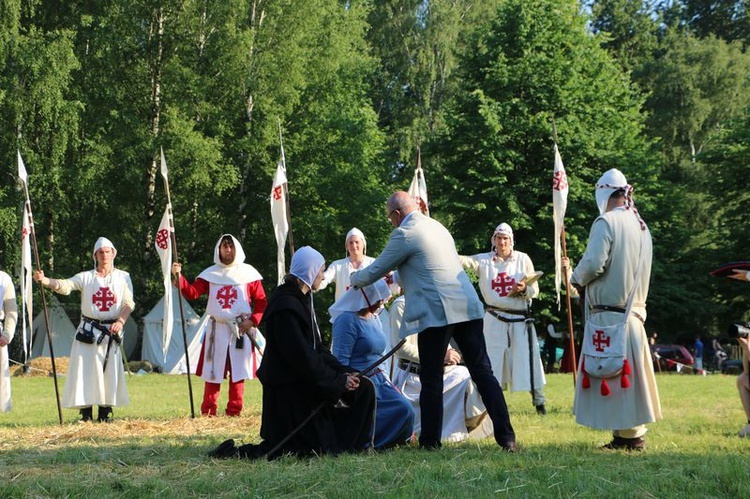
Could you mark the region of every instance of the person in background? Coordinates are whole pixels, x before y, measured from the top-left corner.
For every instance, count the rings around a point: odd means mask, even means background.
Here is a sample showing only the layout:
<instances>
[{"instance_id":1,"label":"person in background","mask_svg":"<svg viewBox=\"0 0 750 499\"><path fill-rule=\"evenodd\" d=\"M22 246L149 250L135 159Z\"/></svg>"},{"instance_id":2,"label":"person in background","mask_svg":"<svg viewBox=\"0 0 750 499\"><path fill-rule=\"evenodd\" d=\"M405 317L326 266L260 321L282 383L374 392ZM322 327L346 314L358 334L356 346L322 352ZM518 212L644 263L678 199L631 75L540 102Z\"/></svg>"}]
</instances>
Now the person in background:
<instances>
[{"instance_id":1,"label":"person in background","mask_svg":"<svg viewBox=\"0 0 750 499\"><path fill-rule=\"evenodd\" d=\"M17 323L18 313L15 290L11 277L6 273L0 270L0 297L2 297L2 307L0 307L0 412L6 412L11 410L11 385L10 380L11 376L9 364L8 346L13 339Z\"/></svg>"},{"instance_id":2,"label":"person in background","mask_svg":"<svg viewBox=\"0 0 750 499\"><path fill-rule=\"evenodd\" d=\"M46 278L42 269L34 272L34 279L59 294L68 295L74 290L81 291L81 318L71 350L68 371L61 406L79 409L82 422L93 421L93 404L98 406L97 421L110 422L113 416L113 406L128 406L129 400L120 345L122 340L123 326L135 307L132 282L129 273L115 268L114 263L117 251L109 239L101 237L96 241L92 254L96 267L92 270L81 272L68 279Z\"/></svg>"},{"instance_id":3,"label":"person in background","mask_svg":"<svg viewBox=\"0 0 750 499\"><path fill-rule=\"evenodd\" d=\"M204 270L191 285L181 273L181 263L173 262L172 273L179 278L179 290L186 299L193 300L204 294L208 295L206 313L209 317L204 334L201 354L196 372L204 381L204 393L201 408L202 415L212 417L217 415L219 393L223 379L229 376L229 394L226 409L226 416L239 416L243 408L245 380L254 378L260 362L261 348L257 327L261 321L267 302L261 276L254 267L245 263L245 253L238 240L229 234L223 234L215 246L213 258L214 265Z\"/></svg>"},{"instance_id":4,"label":"person in background","mask_svg":"<svg viewBox=\"0 0 750 499\"><path fill-rule=\"evenodd\" d=\"M532 301L540 291L536 282L527 286L526 279L535 273L533 263L527 254L514 249L514 237L512 229L507 223L501 223L495 229L490 239L492 251L471 256L459 256L463 268L473 270L479 276L479 287L485 303L484 334L493 372L502 386L512 392L528 391L538 415L546 415L543 387L546 383L536 331L530 313Z\"/></svg>"},{"instance_id":5,"label":"person in background","mask_svg":"<svg viewBox=\"0 0 750 499\"><path fill-rule=\"evenodd\" d=\"M695 339L694 346L694 355L695 359L694 370L694 374L698 374L702 373L703 369L703 354L704 346L699 335L697 335Z\"/></svg>"},{"instance_id":6,"label":"person in background","mask_svg":"<svg viewBox=\"0 0 750 499\"><path fill-rule=\"evenodd\" d=\"M325 271L323 280L320 289L324 289L331 283L335 283L335 300L339 300L350 287L350 283L349 276L354 272L371 264L375 259L366 255L367 245L365 236L358 228L354 227L347 234L345 240L345 247L348 257L332 262Z\"/></svg>"},{"instance_id":7,"label":"person in background","mask_svg":"<svg viewBox=\"0 0 750 499\"><path fill-rule=\"evenodd\" d=\"M745 438L750 437L750 339L746 336L737 338L742 351L742 360L743 372L737 377L737 387L739 392L740 398L745 414L747 421L747 425L738 432L738 437Z\"/></svg>"}]
</instances>

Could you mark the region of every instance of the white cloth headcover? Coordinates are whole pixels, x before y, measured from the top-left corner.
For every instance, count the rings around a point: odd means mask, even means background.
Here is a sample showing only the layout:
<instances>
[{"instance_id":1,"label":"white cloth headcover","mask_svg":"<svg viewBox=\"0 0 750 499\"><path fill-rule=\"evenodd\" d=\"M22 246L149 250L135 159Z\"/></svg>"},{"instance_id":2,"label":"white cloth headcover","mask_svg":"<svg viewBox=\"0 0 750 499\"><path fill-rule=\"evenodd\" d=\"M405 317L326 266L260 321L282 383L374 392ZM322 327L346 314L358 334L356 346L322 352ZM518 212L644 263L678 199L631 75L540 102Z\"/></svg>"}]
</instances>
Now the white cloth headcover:
<instances>
[{"instance_id":1,"label":"white cloth headcover","mask_svg":"<svg viewBox=\"0 0 750 499\"><path fill-rule=\"evenodd\" d=\"M363 247L363 253L366 254L366 248L367 246L366 239L362 231L355 227L347 233L345 240L345 249L349 250L347 247L349 239L354 236L358 237L361 239Z\"/></svg>"},{"instance_id":2,"label":"white cloth headcover","mask_svg":"<svg viewBox=\"0 0 750 499\"><path fill-rule=\"evenodd\" d=\"M218 240L216 244L213 257L214 265L204 270L198 277L210 283L225 285L234 285L245 284L259 280L263 278L256 269L250 265L244 263L246 256L240 243L235 237L230 234L223 234ZM222 241L225 237L231 238L235 249L235 258L231 263L227 264L222 263L220 257L220 249Z\"/></svg>"},{"instance_id":3,"label":"white cloth headcover","mask_svg":"<svg viewBox=\"0 0 750 499\"><path fill-rule=\"evenodd\" d=\"M316 250L309 246L303 246L296 251L292 257L290 269L290 274L298 278L312 289L312 285L321 269L325 264L325 258Z\"/></svg>"},{"instance_id":4,"label":"white cloth headcover","mask_svg":"<svg viewBox=\"0 0 750 499\"><path fill-rule=\"evenodd\" d=\"M108 247L112 249L114 254L113 258L117 256L117 251L112 242L108 238L104 237L99 237L96 242L93 249L92 256L96 265L97 264L95 255L98 250L104 247Z\"/></svg>"},{"instance_id":5,"label":"white cloth headcover","mask_svg":"<svg viewBox=\"0 0 750 499\"><path fill-rule=\"evenodd\" d=\"M597 182L595 194L596 200L600 215L605 213L609 198L610 198L613 193L621 189L626 191L629 186L625 176L617 169L613 168L604 173Z\"/></svg>"},{"instance_id":6,"label":"white cloth headcover","mask_svg":"<svg viewBox=\"0 0 750 499\"><path fill-rule=\"evenodd\" d=\"M389 286L384 279L379 279L373 283L362 288L350 287L329 309L329 313L331 317L331 323L343 312L357 312L364 309L370 308L380 301L386 301L391 295Z\"/></svg>"},{"instance_id":7,"label":"white cloth headcover","mask_svg":"<svg viewBox=\"0 0 750 499\"><path fill-rule=\"evenodd\" d=\"M511 247L512 250L514 246L514 237L512 228L506 223L500 223L496 228L491 237L491 247L493 252L495 249L494 237L499 234L507 235L510 239Z\"/></svg>"}]
</instances>

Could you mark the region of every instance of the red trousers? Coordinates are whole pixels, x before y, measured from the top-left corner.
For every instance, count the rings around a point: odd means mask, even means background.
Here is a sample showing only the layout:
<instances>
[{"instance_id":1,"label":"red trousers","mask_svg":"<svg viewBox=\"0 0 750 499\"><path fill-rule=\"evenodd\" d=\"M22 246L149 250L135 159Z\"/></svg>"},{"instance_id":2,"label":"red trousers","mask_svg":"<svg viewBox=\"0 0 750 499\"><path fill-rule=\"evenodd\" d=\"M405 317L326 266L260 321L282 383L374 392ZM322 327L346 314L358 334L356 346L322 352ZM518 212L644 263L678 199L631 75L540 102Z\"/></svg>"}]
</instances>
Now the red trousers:
<instances>
[{"instance_id":1,"label":"red trousers","mask_svg":"<svg viewBox=\"0 0 750 499\"><path fill-rule=\"evenodd\" d=\"M233 381L231 375L231 362L228 355L226 364L228 377L229 379L229 396L226 408L226 416L240 416L243 407L244 391L245 384L243 380L237 381ZM201 406L201 413L210 417L217 415L218 401L221 385L220 383L205 382L203 400Z\"/></svg>"}]
</instances>

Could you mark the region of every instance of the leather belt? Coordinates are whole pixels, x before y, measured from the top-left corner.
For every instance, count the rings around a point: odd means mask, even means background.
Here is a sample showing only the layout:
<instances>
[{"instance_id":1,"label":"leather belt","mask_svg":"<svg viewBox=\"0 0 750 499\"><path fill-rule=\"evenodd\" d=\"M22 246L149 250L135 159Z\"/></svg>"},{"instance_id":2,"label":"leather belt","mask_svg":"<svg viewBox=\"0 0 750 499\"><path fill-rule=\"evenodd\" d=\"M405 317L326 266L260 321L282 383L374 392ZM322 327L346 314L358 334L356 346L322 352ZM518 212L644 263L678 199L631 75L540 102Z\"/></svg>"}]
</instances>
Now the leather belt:
<instances>
[{"instance_id":1,"label":"leather belt","mask_svg":"<svg viewBox=\"0 0 750 499\"><path fill-rule=\"evenodd\" d=\"M613 306L605 305L593 305L592 310L601 311L605 311L619 313L625 314L626 310L625 308ZM641 315L631 310L630 313L643 323L645 323L645 321Z\"/></svg>"},{"instance_id":2,"label":"leather belt","mask_svg":"<svg viewBox=\"0 0 750 499\"><path fill-rule=\"evenodd\" d=\"M399 359L398 367L403 370L415 374L420 374L420 364L418 363L403 359Z\"/></svg>"},{"instance_id":3,"label":"leather belt","mask_svg":"<svg viewBox=\"0 0 750 499\"><path fill-rule=\"evenodd\" d=\"M104 320L96 319L85 316L82 316L82 320L86 322L97 324L105 325L109 325L113 324L118 321L118 319L114 319Z\"/></svg>"},{"instance_id":4,"label":"leather belt","mask_svg":"<svg viewBox=\"0 0 750 499\"><path fill-rule=\"evenodd\" d=\"M527 319L526 315L526 311L510 310L491 308L488 307L485 311L497 319L504 322L509 323L525 322ZM517 315L522 315L522 317L516 318L510 318L500 315L501 312Z\"/></svg>"}]
</instances>

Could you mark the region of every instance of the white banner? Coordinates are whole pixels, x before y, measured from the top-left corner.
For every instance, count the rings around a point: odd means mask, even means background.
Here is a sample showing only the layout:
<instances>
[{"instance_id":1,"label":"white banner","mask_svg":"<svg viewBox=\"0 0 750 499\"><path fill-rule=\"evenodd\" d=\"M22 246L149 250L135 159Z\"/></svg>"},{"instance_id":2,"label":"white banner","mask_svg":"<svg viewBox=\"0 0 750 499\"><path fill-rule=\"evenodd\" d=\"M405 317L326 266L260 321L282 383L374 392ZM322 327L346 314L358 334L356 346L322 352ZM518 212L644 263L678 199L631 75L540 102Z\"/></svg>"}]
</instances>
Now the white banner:
<instances>
[{"instance_id":1,"label":"white banner","mask_svg":"<svg viewBox=\"0 0 750 499\"><path fill-rule=\"evenodd\" d=\"M554 168L552 182L553 212L554 230L555 282L555 286L558 308L559 310L560 302L560 286L562 279L562 267L561 260L562 256L561 239L561 234L564 227L564 219L567 206L567 200L569 188L568 181L564 166L556 143L554 146Z\"/></svg>"},{"instance_id":2,"label":"white banner","mask_svg":"<svg viewBox=\"0 0 750 499\"><path fill-rule=\"evenodd\" d=\"M160 259L163 277L164 293L164 305L162 327L163 345L163 352L165 363L173 330L173 309L171 283L172 251L172 241L171 234L174 230L171 209L171 205L167 204L165 211L155 237L155 247Z\"/></svg>"},{"instance_id":3,"label":"white banner","mask_svg":"<svg viewBox=\"0 0 750 499\"><path fill-rule=\"evenodd\" d=\"M285 266L285 246L289 227L286 209L286 194L285 190L287 182L286 174L284 153L282 147L281 152L281 158L277 166L270 197L272 222L277 243L277 262L278 284L281 284L286 273Z\"/></svg>"},{"instance_id":4,"label":"white banner","mask_svg":"<svg viewBox=\"0 0 750 499\"><path fill-rule=\"evenodd\" d=\"M429 208L426 183L422 167L418 165L415 171L414 176L410 186L408 192L415 200L418 204L421 212L429 217Z\"/></svg>"}]
</instances>

